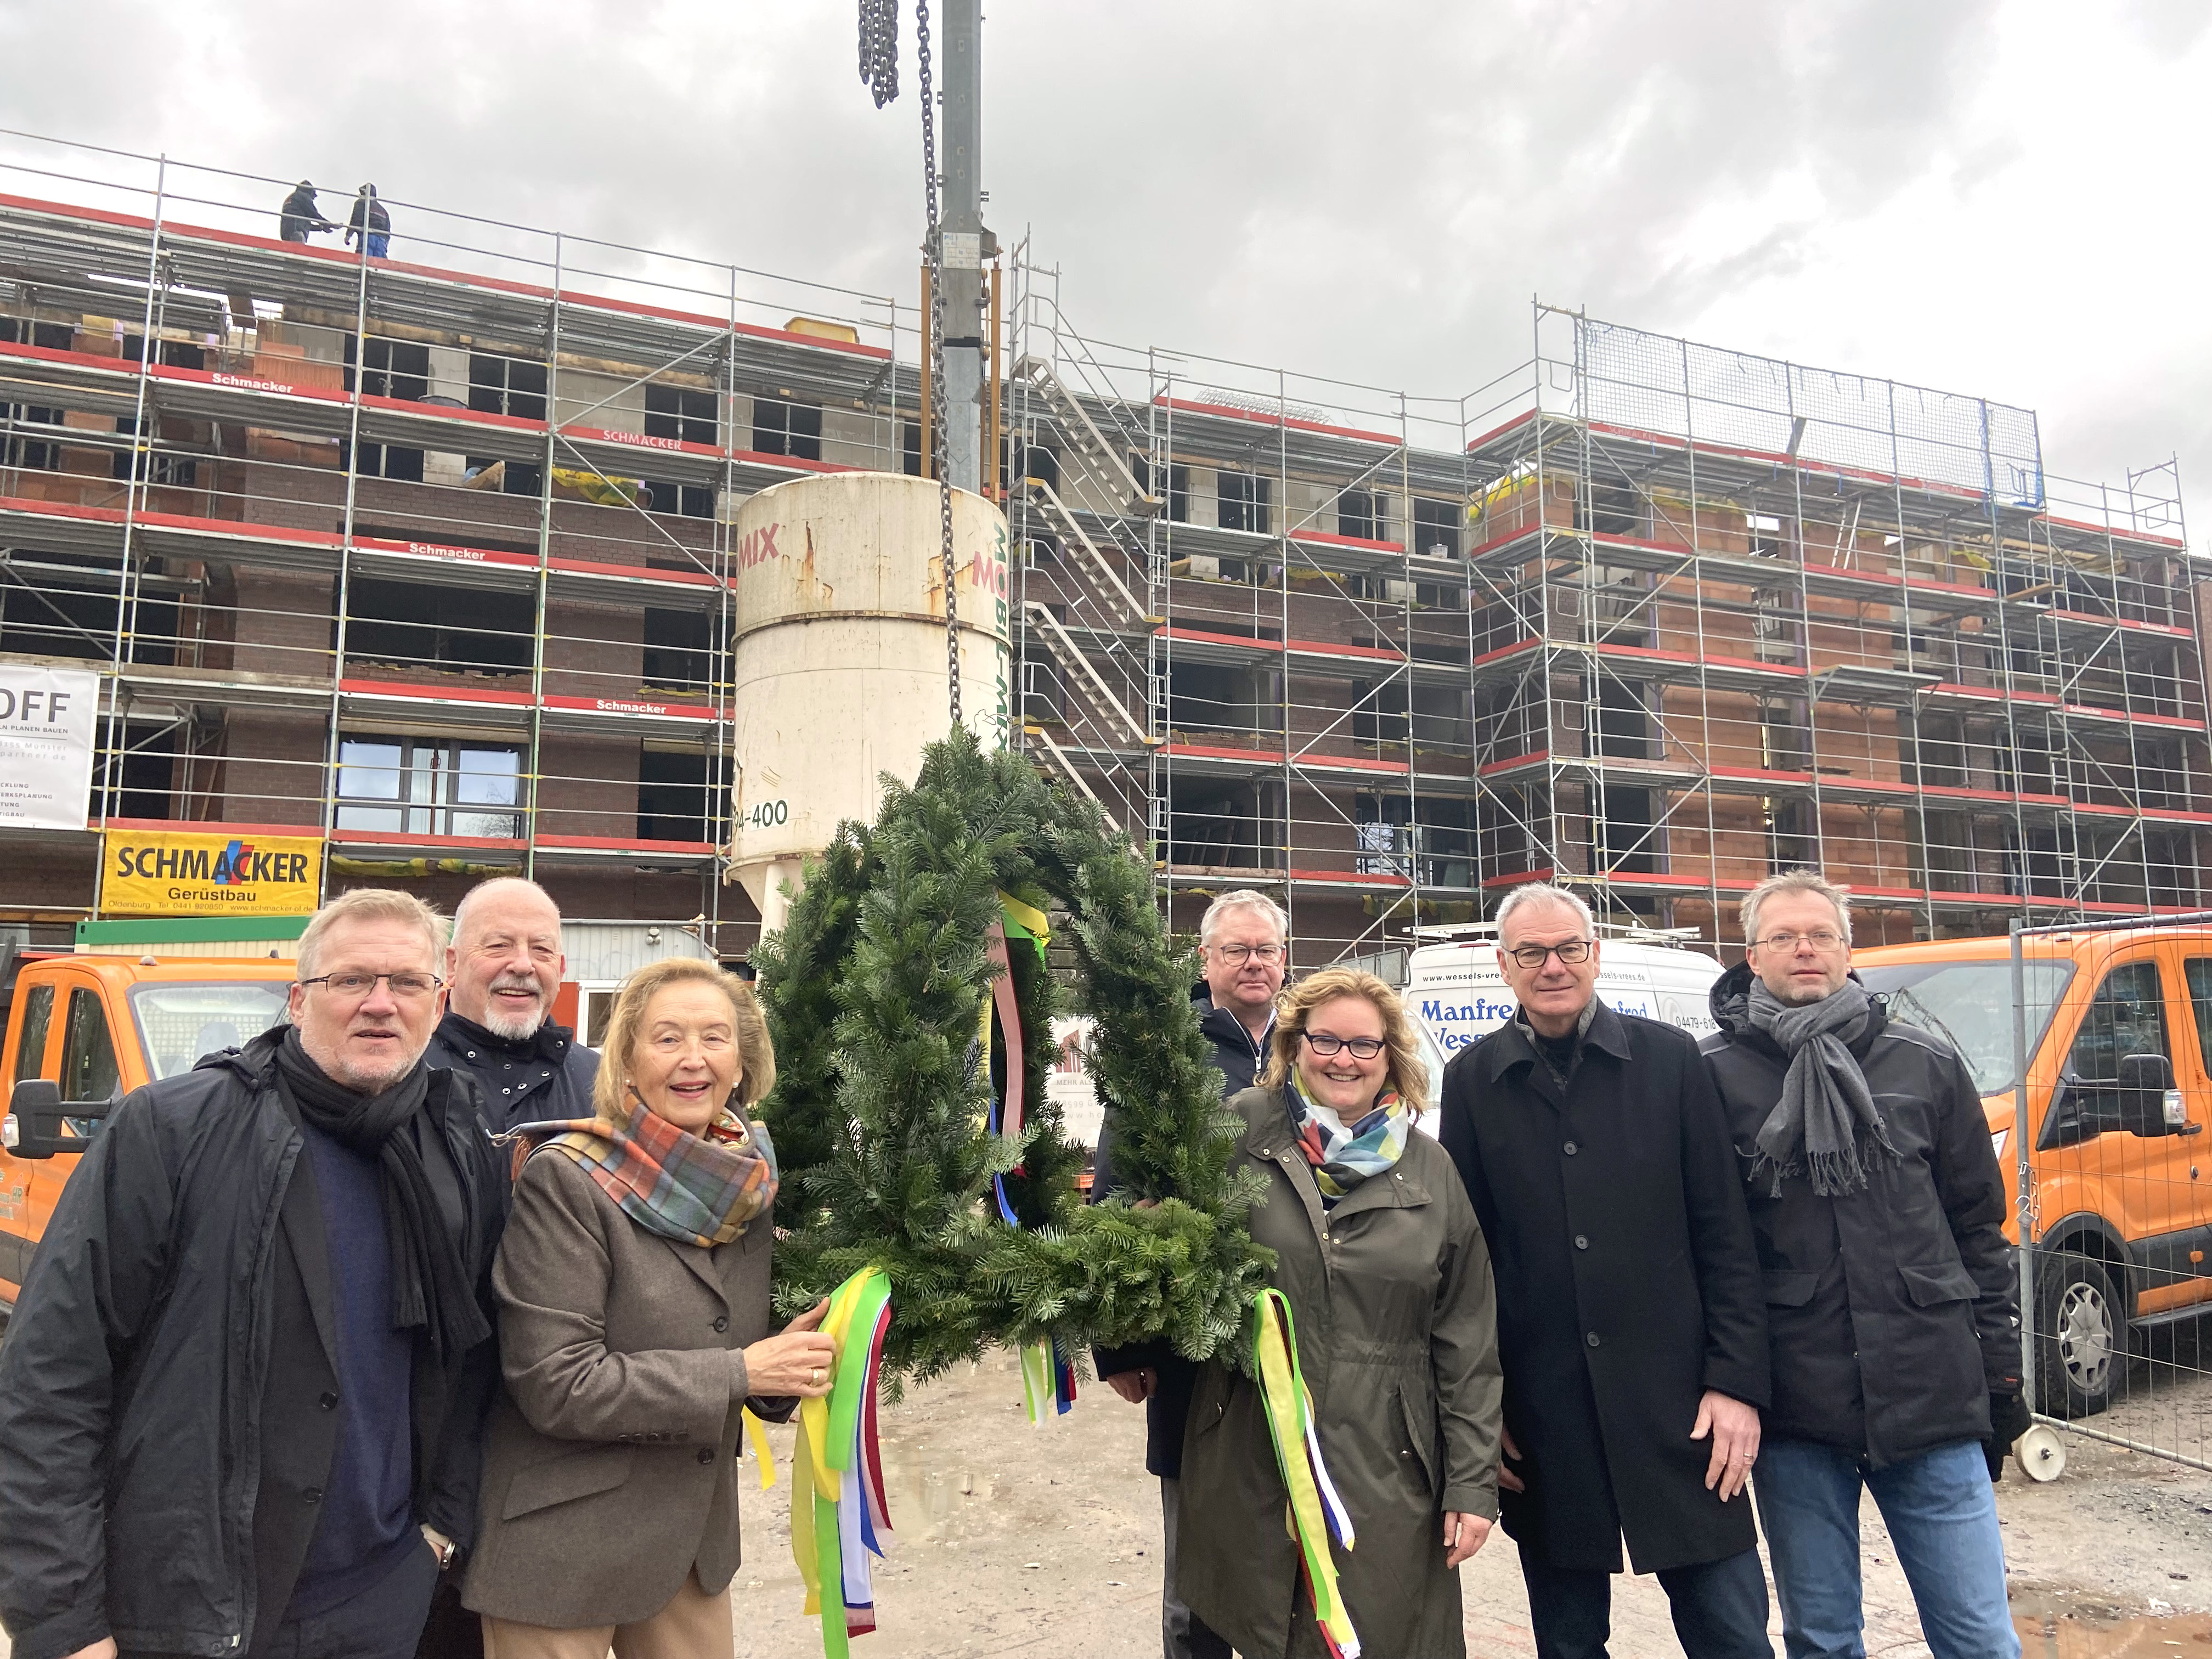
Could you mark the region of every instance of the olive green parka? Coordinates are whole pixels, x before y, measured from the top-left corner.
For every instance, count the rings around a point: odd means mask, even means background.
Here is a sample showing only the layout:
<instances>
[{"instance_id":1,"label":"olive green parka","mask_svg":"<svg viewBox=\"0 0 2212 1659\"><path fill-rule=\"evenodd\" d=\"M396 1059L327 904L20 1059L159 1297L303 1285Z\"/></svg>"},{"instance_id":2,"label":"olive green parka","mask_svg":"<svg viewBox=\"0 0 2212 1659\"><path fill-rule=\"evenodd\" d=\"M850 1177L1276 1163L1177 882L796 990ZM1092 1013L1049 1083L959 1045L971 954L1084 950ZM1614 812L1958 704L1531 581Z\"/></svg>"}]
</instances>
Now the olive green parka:
<instances>
[{"instance_id":1,"label":"olive green parka","mask_svg":"<svg viewBox=\"0 0 2212 1659\"><path fill-rule=\"evenodd\" d=\"M1366 1653L1450 1659L1465 1652L1458 1572L1446 1570L1441 1519L1447 1510L1494 1518L1502 1395L1490 1260L1474 1212L1449 1158L1429 1135L1413 1131L1395 1168L1360 1181L1327 1212L1279 1088L1245 1090L1229 1103L1247 1125L1236 1161L1267 1179L1268 1194L1251 1215L1254 1237L1279 1254L1272 1283L1288 1297L1324 1461L1354 1524L1355 1548L1334 1550L1346 1608ZM1194 1613L1249 1659L1325 1654L1285 1519L1286 1496L1255 1382L1216 1360L1201 1368L1185 1434L1175 1582Z\"/></svg>"}]
</instances>

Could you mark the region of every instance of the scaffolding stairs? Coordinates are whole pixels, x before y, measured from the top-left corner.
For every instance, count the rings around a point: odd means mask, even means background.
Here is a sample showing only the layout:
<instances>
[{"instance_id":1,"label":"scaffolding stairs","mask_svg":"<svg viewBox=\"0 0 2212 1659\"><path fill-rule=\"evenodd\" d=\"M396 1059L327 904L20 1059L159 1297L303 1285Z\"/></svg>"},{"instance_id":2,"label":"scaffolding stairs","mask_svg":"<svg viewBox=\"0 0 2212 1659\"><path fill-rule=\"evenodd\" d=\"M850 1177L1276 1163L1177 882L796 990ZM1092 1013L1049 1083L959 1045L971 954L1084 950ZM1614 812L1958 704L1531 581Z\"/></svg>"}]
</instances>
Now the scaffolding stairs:
<instances>
[{"instance_id":1,"label":"scaffolding stairs","mask_svg":"<svg viewBox=\"0 0 2212 1659\"><path fill-rule=\"evenodd\" d=\"M1084 777L1075 762L1044 726L1030 721L1024 726L1024 735L1035 750L1042 751L1049 760L1052 772L1111 818L1113 815Z\"/></svg>"},{"instance_id":2,"label":"scaffolding stairs","mask_svg":"<svg viewBox=\"0 0 2212 1659\"><path fill-rule=\"evenodd\" d=\"M1156 747L1161 740L1152 736L1146 724L1136 718L1098 670L1091 657L1046 603L1031 599L1024 605L1025 619L1063 667L1065 681L1103 725L1119 738L1140 748Z\"/></svg>"},{"instance_id":3,"label":"scaffolding stairs","mask_svg":"<svg viewBox=\"0 0 2212 1659\"><path fill-rule=\"evenodd\" d=\"M1033 497L1045 507L1048 520L1064 534L1063 544L1077 557L1109 609L1119 613L1111 618L1115 626L1150 629L1160 626L1164 619L1151 613L1139 603L1109 557L1081 526L1074 514L1051 485L1042 479L1033 477L1024 481Z\"/></svg>"},{"instance_id":4,"label":"scaffolding stairs","mask_svg":"<svg viewBox=\"0 0 2212 1659\"><path fill-rule=\"evenodd\" d=\"M1068 447L1061 458L1063 465L1072 465L1106 499L1124 502L1123 512L1141 519L1157 515L1163 504L1139 480L1046 359L1030 354L1018 359L1013 371L1039 394Z\"/></svg>"}]
</instances>

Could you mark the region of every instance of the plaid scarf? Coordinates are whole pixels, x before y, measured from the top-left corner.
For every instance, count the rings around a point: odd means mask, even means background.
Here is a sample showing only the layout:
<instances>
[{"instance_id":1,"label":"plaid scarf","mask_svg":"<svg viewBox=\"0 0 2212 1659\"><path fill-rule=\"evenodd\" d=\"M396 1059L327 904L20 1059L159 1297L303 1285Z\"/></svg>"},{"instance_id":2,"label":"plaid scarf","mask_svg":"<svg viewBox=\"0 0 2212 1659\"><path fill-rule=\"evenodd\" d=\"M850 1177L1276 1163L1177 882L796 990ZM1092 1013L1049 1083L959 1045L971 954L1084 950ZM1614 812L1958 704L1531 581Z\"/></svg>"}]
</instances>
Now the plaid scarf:
<instances>
[{"instance_id":1,"label":"plaid scarf","mask_svg":"<svg viewBox=\"0 0 2212 1659\"><path fill-rule=\"evenodd\" d=\"M1395 1091L1384 1091L1367 1114L1348 1128L1330 1127L1317 1115L1294 1073L1291 1079L1291 1103L1298 1143L1312 1169L1325 1208L1329 1208L1362 1180L1392 1168L1399 1159L1406 1146L1408 1121L1403 1101Z\"/></svg>"},{"instance_id":2,"label":"plaid scarf","mask_svg":"<svg viewBox=\"0 0 2212 1659\"><path fill-rule=\"evenodd\" d=\"M708 1247L735 1241L752 1220L768 1212L778 1190L780 1177L775 1150L764 1125L748 1122L726 1108L704 1132L695 1135L653 1113L633 1091L631 1110L621 1124L600 1115L588 1120L550 1121L520 1126L513 1133L520 1146L514 1169L536 1151L557 1151L585 1170L625 1214L647 1231L672 1241Z\"/></svg>"}]
</instances>

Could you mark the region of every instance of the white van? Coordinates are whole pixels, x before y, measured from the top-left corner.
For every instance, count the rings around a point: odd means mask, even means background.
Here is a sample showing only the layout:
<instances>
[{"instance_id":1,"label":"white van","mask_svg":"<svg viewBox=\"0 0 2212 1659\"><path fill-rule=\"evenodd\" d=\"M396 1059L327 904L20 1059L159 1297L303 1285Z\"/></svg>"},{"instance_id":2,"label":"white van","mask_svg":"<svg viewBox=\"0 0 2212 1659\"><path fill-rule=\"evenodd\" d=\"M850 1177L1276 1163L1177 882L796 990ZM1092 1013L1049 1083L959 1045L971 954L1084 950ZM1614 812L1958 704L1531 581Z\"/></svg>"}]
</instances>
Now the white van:
<instances>
[{"instance_id":1,"label":"white van","mask_svg":"<svg viewBox=\"0 0 2212 1659\"><path fill-rule=\"evenodd\" d=\"M1405 963L1401 993L1425 1038L1423 1051L1436 1079L1449 1058L1512 1017L1516 1002L1498 966L1496 924L1482 923L1416 929L1416 938L1434 941L1418 945L1408 953L1389 952ZM1600 970L1595 994L1615 1011L1668 1023L1699 1037L1717 1029L1710 1011L1710 990L1725 969L1716 957L1685 942L1698 938L1694 929L1662 930L1600 924Z\"/></svg>"}]
</instances>

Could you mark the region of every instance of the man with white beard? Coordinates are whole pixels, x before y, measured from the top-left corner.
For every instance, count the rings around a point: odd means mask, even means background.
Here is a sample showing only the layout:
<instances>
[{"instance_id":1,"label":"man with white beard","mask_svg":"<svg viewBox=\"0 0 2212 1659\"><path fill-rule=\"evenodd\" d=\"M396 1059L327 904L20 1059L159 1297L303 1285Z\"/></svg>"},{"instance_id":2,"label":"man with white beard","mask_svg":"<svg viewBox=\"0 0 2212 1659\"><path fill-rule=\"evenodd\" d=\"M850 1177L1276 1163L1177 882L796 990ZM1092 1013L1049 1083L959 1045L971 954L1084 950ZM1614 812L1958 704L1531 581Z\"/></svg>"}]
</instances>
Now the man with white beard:
<instances>
[{"instance_id":1,"label":"man with white beard","mask_svg":"<svg viewBox=\"0 0 2212 1659\"><path fill-rule=\"evenodd\" d=\"M428 1064L473 1073L482 1086L482 1109L487 1128L496 1136L524 1122L589 1118L599 1056L576 1041L573 1030L551 1022L552 1006L565 966L559 909L541 887L526 879L509 878L484 881L468 891L456 910L446 961L450 1000L428 1048Z\"/></svg>"}]
</instances>

